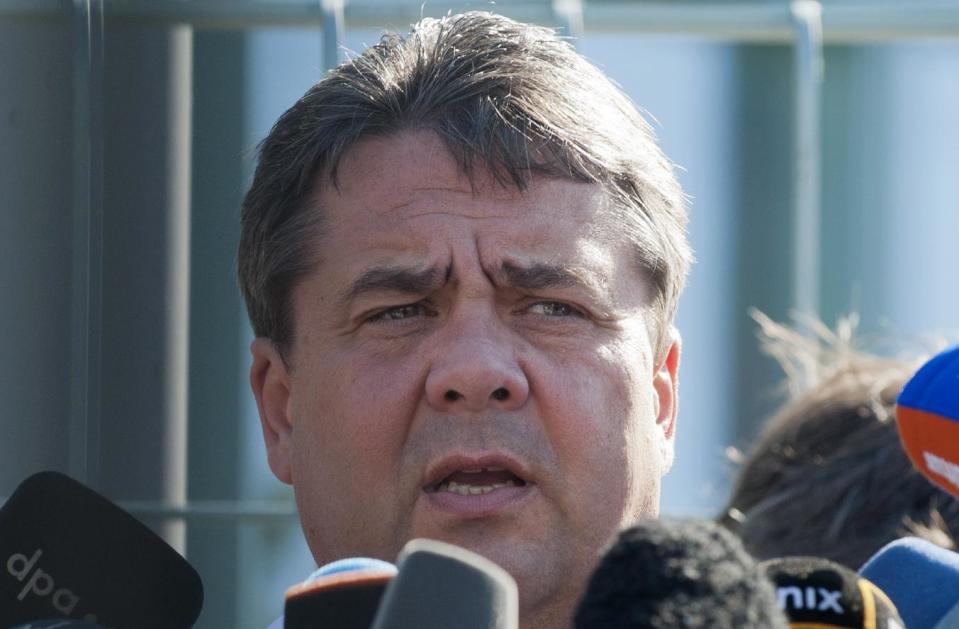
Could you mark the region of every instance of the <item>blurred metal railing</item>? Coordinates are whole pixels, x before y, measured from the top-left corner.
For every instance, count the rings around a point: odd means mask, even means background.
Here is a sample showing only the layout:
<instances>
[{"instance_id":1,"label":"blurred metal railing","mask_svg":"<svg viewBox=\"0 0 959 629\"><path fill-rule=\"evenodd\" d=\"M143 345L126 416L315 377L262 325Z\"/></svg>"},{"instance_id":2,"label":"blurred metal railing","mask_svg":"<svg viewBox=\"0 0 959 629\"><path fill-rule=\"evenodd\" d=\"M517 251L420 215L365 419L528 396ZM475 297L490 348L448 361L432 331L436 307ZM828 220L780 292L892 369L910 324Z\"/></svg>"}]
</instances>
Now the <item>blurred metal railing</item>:
<instances>
[{"instance_id":1,"label":"blurred metal railing","mask_svg":"<svg viewBox=\"0 0 959 629\"><path fill-rule=\"evenodd\" d=\"M586 31L608 31L697 35L742 42L789 42L795 39L795 26L790 3L760 2L691 3L681 2L618 2L606 0L589 0L581 4L582 27ZM108 18L173 23L186 23L198 28L225 28L244 29L267 26L321 26L330 15L326 0L105 0L105 14ZM937 37L959 38L959 4L948 0L917 0L913 2L865 2L861 0L830 1L822 7L823 38L826 43L881 41ZM489 8L518 19L562 26L563 13L556 8L567 4L558 0L518 1L492 5L456 0L432 3L408 2L373 2L366 0L343 3L343 20L352 27L403 27L423 16L440 15L450 10ZM65 18L69 16L70 0L0 0L0 18Z\"/></svg>"}]
</instances>

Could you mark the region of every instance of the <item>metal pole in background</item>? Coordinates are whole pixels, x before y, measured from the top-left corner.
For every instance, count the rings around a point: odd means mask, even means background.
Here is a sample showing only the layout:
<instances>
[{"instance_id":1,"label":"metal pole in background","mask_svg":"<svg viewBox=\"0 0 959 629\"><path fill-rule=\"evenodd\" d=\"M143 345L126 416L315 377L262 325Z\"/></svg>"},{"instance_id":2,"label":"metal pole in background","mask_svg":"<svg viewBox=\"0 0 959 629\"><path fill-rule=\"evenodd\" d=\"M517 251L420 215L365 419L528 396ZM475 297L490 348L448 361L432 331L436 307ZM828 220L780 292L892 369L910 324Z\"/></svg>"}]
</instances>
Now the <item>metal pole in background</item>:
<instances>
[{"instance_id":1,"label":"metal pole in background","mask_svg":"<svg viewBox=\"0 0 959 629\"><path fill-rule=\"evenodd\" d=\"M567 37L572 38L571 43L576 47L578 38L584 33L584 24L582 0L551 0L551 6L554 17L560 26L560 34Z\"/></svg>"},{"instance_id":2,"label":"metal pole in background","mask_svg":"<svg viewBox=\"0 0 959 629\"><path fill-rule=\"evenodd\" d=\"M152 500L171 505L183 505L186 500L187 444L187 403L189 332L190 194L191 189L193 28L183 24L147 24L117 21L108 12L103 86L110 98L104 102L104 146L102 320L100 387L100 489L113 500ZM158 532L181 553L185 546L184 523L165 523Z\"/></svg>"},{"instance_id":3,"label":"metal pole in background","mask_svg":"<svg viewBox=\"0 0 959 629\"><path fill-rule=\"evenodd\" d=\"M335 68L339 64L340 56L340 50L344 40L344 29L345 25L343 0L321 0L322 22L322 65L325 71Z\"/></svg>"},{"instance_id":4,"label":"metal pole in background","mask_svg":"<svg viewBox=\"0 0 959 629\"><path fill-rule=\"evenodd\" d=\"M73 138L71 311L69 457L69 471L77 480L99 489L100 435L100 404L102 317L103 195L103 71L104 67L103 0L73 0Z\"/></svg>"},{"instance_id":5,"label":"metal pole in background","mask_svg":"<svg viewBox=\"0 0 959 629\"><path fill-rule=\"evenodd\" d=\"M793 210L794 214L793 265L794 280L792 306L799 314L820 316L821 206L822 153L821 140L822 95L824 67L822 25L822 7L817 0L796 0L789 6L796 32L796 42L794 52L794 149Z\"/></svg>"}]
</instances>

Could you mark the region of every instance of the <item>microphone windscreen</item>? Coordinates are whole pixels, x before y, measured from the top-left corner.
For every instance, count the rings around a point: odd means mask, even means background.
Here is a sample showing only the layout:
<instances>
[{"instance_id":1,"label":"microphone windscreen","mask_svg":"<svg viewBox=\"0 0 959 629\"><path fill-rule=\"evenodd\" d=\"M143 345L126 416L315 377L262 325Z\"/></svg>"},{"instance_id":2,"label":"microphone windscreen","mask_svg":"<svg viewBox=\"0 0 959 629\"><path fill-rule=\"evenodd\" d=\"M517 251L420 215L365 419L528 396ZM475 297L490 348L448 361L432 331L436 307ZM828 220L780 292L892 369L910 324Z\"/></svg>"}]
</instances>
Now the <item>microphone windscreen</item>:
<instances>
[{"instance_id":1,"label":"microphone windscreen","mask_svg":"<svg viewBox=\"0 0 959 629\"><path fill-rule=\"evenodd\" d=\"M793 629L808 627L863 629L904 629L904 624L894 604L884 592L874 584L847 567L827 559L812 557L788 557L764 561L759 565L775 586L779 606L786 614Z\"/></svg>"},{"instance_id":2,"label":"microphone windscreen","mask_svg":"<svg viewBox=\"0 0 959 629\"><path fill-rule=\"evenodd\" d=\"M903 538L888 544L877 552L860 570L860 574L880 587L893 601L908 629L932 629L938 626L959 602L959 554L942 548L930 542L917 538Z\"/></svg>"},{"instance_id":3,"label":"microphone windscreen","mask_svg":"<svg viewBox=\"0 0 959 629\"><path fill-rule=\"evenodd\" d=\"M200 613L203 597L202 584L196 571L173 549L147 527L102 496L62 474L54 472L41 472L30 477L19 486L0 511L0 626L7 627L43 618L59 617L90 621L116 628L175 629L191 627Z\"/></svg>"},{"instance_id":4,"label":"microphone windscreen","mask_svg":"<svg viewBox=\"0 0 959 629\"><path fill-rule=\"evenodd\" d=\"M695 628L766 629L787 627L786 618L778 607L771 582L762 575L755 560L744 550L740 539L710 520L646 520L622 532L601 559L589 581L575 616L575 629L631 629L642 627L661 629L676 627Z\"/></svg>"},{"instance_id":5,"label":"microphone windscreen","mask_svg":"<svg viewBox=\"0 0 959 629\"><path fill-rule=\"evenodd\" d=\"M284 611L284 629L314 629L320 627L335 627L339 629L369 629L372 623L386 586L397 573L396 566L379 560L362 558L350 558L327 564L316 571L306 581L287 590Z\"/></svg>"},{"instance_id":6,"label":"microphone windscreen","mask_svg":"<svg viewBox=\"0 0 959 629\"><path fill-rule=\"evenodd\" d=\"M518 591L515 581L506 571L488 559L460 547L431 540L417 539L409 542L400 554L398 575L387 589L373 625L374 629L518 629Z\"/></svg>"},{"instance_id":7,"label":"microphone windscreen","mask_svg":"<svg viewBox=\"0 0 959 629\"><path fill-rule=\"evenodd\" d=\"M907 383L897 399L896 418L903 446L915 466L932 482L954 496L959 496L959 345L939 354L923 365Z\"/></svg>"}]
</instances>

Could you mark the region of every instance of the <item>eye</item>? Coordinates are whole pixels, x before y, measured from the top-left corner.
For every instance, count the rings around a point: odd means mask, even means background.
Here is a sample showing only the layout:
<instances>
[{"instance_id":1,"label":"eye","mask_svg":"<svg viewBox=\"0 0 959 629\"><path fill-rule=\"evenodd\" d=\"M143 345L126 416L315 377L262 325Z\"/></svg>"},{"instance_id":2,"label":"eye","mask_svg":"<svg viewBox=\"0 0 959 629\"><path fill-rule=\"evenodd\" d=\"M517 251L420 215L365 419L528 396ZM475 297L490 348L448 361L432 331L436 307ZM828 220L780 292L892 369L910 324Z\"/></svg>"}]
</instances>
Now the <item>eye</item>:
<instances>
[{"instance_id":1,"label":"eye","mask_svg":"<svg viewBox=\"0 0 959 629\"><path fill-rule=\"evenodd\" d=\"M532 304L529 309L532 313L547 317L584 317L583 313L569 304L561 302L549 301L543 301Z\"/></svg>"},{"instance_id":2,"label":"eye","mask_svg":"<svg viewBox=\"0 0 959 629\"><path fill-rule=\"evenodd\" d=\"M386 322L401 321L413 318L419 316L428 316L431 314L423 304L417 303L391 307L380 311L367 318L371 322Z\"/></svg>"}]
</instances>

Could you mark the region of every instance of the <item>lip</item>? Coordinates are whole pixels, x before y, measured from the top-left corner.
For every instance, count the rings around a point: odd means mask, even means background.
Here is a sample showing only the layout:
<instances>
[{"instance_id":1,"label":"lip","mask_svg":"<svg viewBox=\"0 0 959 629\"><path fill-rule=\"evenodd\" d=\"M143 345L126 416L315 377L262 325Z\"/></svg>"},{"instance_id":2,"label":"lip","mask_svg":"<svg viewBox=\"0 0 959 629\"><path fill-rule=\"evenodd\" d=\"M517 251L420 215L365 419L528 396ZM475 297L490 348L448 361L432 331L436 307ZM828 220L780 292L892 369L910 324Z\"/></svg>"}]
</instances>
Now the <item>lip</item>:
<instances>
[{"instance_id":1,"label":"lip","mask_svg":"<svg viewBox=\"0 0 959 629\"><path fill-rule=\"evenodd\" d=\"M460 455L445 458L430 467L421 490L427 501L432 507L455 517L466 518L477 518L493 515L530 498L536 490L536 485L531 479L531 475L524 465L513 458L502 454L485 454L480 456ZM437 492L432 489L453 472L481 468L499 468L508 471L524 481L524 486L498 488L486 494L462 495L450 492Z\"/></svg>"},{"instance_id":2,"label":"lip","mask_svg":"<svg viewBox=\"0 0 959 629\"><path fill-rule=\"evenodd\" d=\"M464 455L455 455L444 458L436 463L429 466L422 486L424 491L428 491L454 472L464 470L486 468L501 468L513 474L525 482L527 486L532 484L530 472L521 463L506 455L497 453L490 453L476 456Z\"/></svg>"}]
</instances>

